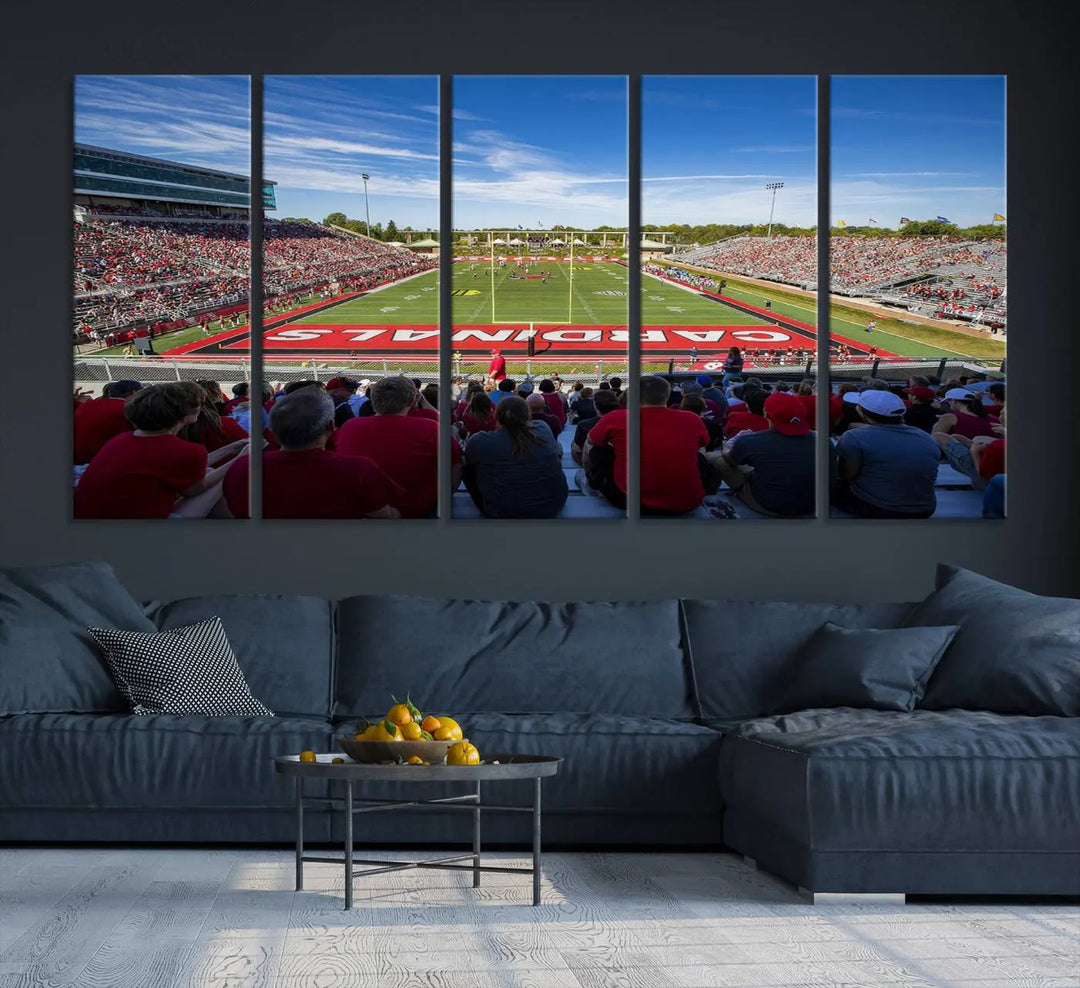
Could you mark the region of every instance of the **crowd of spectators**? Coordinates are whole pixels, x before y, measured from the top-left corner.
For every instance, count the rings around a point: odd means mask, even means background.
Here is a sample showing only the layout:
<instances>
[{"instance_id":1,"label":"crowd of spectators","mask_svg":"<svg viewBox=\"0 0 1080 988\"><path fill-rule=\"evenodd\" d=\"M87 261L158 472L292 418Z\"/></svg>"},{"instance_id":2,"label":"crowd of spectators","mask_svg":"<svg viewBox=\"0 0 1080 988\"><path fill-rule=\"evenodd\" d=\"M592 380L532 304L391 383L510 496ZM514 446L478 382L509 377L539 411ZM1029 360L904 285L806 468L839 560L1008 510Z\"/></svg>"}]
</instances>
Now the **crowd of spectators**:
<instances>
[{"instance_id":1,"label":"crowd of spectators","mask_svg":"<svg viewBox=\"0 0 1080 988\"><path fill-rule=\"evenodd\" d=\"M438 508L439 386L395 375L371 382L340 376L325 383L304 380L252 390L248 381L237 384L228 399L216 381L150 385L124 379L108 383L99 399L75 394L74 413L75 515L81 518L248 517L248 451L253 437L264 450L262 511L266 518L432 518ZM658 374L640 380L640 495L645 515L684 515L721 490L765 517L812 516L815 502L815 425L819 400L828 403L831 503L849 515L878 518L924 518L934 515L939 468L946 462L977 490L988 490L1005 471L1005 384L912 377L905 383L868 378L819 396L815 379L769 384L742 372L726 385L707 374L673 384ZM560 514L569 495L559 435L573 429L568 449L582 469L580 489L626 508L629 425L626 394L618 378L564 390L556 380L461 381L452 402L451 477L454 491L463 485L484 518L550 518Z\"/></svg>"},{"instance_id":2,"label":"crowd of spectators","mask_svg":"<svg viewBox=\"0 0 1080 988\"><path fill-rule=\"evenodd\" d=\"M848 294L873 294L903 283L940 272L954 273L955 269L963 269L974 284L992 282L984 274L991 269L1001 274L994 281L999 293L1004 290L1004 266L1007 250L1004 242L975 242L956 237L853 237L834 236L830 240L831 290ZM694 252L695 266L813 289L817 278L817 236L779 236L771 238L743 236L723 241L703 253Z\"/></svg>"},{"instance_id":3,"label":"crowd of spectators","mask_svg":"<svg viewBox=\"0 0 1080 988\"><path fill-rule=\"evenodd\" d=\"M183 219L130 216L74 222L74 315L76 328L89 338L105 329L185 317L200 311L236 305L247 300L250 263L248 224L241 221ZM264 226L264 296L269 299L313 286L337 284L340 291L359 290L436 267L436 259L366 238L354 237L314 224L267 220Z\"/></svg>"}]
</instances>

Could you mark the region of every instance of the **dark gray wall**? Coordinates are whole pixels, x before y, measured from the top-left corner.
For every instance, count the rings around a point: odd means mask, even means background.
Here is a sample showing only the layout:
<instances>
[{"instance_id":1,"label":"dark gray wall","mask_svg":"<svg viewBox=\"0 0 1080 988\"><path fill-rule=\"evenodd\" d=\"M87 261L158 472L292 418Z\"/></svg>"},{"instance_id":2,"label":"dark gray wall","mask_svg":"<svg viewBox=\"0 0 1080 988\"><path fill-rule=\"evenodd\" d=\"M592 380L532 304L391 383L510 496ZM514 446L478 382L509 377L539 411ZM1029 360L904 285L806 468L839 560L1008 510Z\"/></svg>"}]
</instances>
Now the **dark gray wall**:
<instances>
[{"instance_id":1,"label":"dark gray wall","mask_svg":"<svg viewBox=\"0 0 1080 988\"><path fill-rule=\"evenodd\" d=\"M378 591L506 597L605 598L688 596L857 600L912 599L930 589L936 560L959 564L1040 592L1080 593L1074 386L1050 383L1078 367L1080 334L1067 314L1076 289L1075 186L1060 134L1073 128L1074 66L1059 5L1039 2L744 2L463 2L183 2L156 5L102 1L61 8L45 3L5 4L0 27L3 139L0 217L3 289L0 477L0 565L104 559L142 596L171 596L223 590L308 592L335 596ZM76 523L69 521L69 311L71 80L78 73L377 73L1008 73L1009 79L1010 357L1010 518L1005 522L901 523L576 523L530 524Z\"/></svg>"}]
</instances>

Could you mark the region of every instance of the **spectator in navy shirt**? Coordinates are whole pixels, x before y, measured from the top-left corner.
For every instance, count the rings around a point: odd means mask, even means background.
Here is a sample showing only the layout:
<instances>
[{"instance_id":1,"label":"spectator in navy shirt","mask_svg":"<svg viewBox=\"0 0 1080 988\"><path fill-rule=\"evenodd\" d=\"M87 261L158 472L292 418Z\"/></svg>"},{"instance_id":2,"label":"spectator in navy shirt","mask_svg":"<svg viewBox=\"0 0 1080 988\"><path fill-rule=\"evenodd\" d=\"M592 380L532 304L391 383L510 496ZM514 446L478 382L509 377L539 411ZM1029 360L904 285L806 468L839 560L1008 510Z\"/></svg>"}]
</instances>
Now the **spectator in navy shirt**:
<instances>
[{"instance_id":1,"label":"spectator in navy shirt","mask_svg":"<svg viewBox=\"0 0 1080 988\"><path fill-rule=\"evenodd\" d=\"M937 442L921 429L904 423L905 405L899 397L887 391L872 389L859 394L855 403L865 427L847 429L837 442L837 482L833 494L833 504L843 510L862 517L879 518L928 518L936 511L935 485L941 454Z\"/></svg>"}]
</instances>

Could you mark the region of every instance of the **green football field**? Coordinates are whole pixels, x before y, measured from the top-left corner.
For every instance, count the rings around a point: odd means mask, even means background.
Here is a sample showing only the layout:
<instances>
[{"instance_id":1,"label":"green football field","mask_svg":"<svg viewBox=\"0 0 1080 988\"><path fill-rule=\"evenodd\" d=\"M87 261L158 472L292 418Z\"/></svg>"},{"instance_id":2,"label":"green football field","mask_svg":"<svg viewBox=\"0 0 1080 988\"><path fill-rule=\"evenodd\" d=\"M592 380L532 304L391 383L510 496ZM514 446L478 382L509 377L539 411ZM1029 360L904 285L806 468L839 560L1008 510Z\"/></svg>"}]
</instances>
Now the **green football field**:
<instances>
[{"instance_id":1,"label":"green football field","mask_svg":"<svg viewBox=\"0 0 1080 988\"><path fill-rule=\"evenodd\" d=\"M458 324L528 323L594 325L627 325L627 268L614 263L574 263L572 271L568 261L536 263L529 273L550 272L550 280L509 278L512 268L491 270L491 264L460 262L454 265L453 323ZM437 272L430 272L401 284L388 286L361 298L345 302L332 309L293 321L297 323L330 323L408 325L437 324ZM646 325L767 325L761 321L716 302L646 275L643 279L642 323Z\"/></svg>"},{"instance_id":2,"label":"green football field","mask_svg":"<svg viewBox=\"0 0 1080 988\"><path fill-rule=\"evenodd\" d=\"M452 320L455 326L527 326L532 323L548 326L625 326L627 322L627 267L613 263L574 262L566 260L531 262L529 274L550 273L548 280L510 276L524 273L510 264L503 269L485 262L455 262L454 275ZM313 325L362 328L371 326L435 328L438 322L437 271L433 271L278 325L278 329ZM834 334L852 340L859 347L876 346L882 355L890 353L918 357L962 356L990 361L1004 357L1004 342L956 333L941 327L916 325L897 318L879 319L874 334L865 334L866 315L834 304L830 328ZM642 277L642 326L647 327L725 327L766 330L772 323L644 273ZM762 309L771 301L771 312L811 327L816 326L816 302L812 295L754 284L728 276L725 295ZM197 326L161 338L158 352L209 340ZM804 339L793 338L792 345L813 347L811 328ZM325 340L331 348L364 350L363 345L335 343ZM283 318L284 313L267 313L268 325ZM719 349L703 344L702 351ZM276 347L268 339L267 352Z\"/></svg>"}]
</instances>

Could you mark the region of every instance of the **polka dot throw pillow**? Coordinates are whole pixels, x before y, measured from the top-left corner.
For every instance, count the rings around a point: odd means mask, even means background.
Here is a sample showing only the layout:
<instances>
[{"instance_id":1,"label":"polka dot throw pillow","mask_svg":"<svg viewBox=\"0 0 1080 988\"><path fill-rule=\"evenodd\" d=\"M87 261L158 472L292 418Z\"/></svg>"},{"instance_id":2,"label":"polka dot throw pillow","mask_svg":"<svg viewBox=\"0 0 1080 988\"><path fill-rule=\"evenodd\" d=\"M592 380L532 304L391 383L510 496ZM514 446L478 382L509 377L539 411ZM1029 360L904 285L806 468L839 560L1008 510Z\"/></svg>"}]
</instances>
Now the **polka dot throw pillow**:
<instances>
[{"instance_id":1,"label":"polka dot throw pillow","mask_svg":"<svg viewBox=\"0 0 1080 988\"><path fill-rule=\"evenodd\" d=\"M254 697L238 664L219 617L214 617L188 626L157 632L137 632L91 628L87 629L103 651L106 662L119 690L129 702L133 713L143 715L164 713L215 716L274 716L273 712Z\"/></svg>"}]
</instances>

